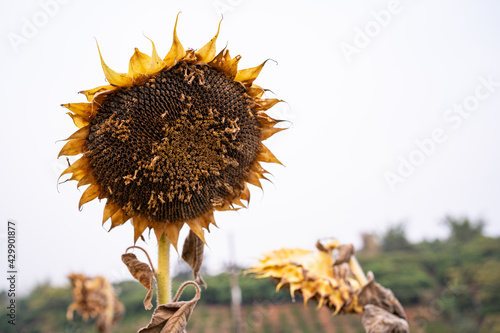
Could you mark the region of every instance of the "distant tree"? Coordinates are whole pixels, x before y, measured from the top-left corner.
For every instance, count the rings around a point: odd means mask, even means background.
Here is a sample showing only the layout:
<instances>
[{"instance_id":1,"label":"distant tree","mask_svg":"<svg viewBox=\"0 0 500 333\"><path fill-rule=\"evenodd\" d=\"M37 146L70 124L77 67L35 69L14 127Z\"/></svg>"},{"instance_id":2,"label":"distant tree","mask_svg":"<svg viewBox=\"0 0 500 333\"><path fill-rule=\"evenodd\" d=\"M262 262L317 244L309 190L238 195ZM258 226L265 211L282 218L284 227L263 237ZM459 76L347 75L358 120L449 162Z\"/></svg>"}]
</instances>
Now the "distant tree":
<instances>
[{"instance_id":1,"label":"distant tree","mask_svg":"<svg viewBox=\"0 0 500 333\"><path fill-rule=\"evenodd\" d=\"M450 231L450 240L459 242L464 243L469 241L479 236L483 235L484 224L485 225L484 221L480 220L473 222L466 218L457 219L449 216L445 218L445 224L449 225Z\"/></svg>"},{"instance_id":2,"label":"distant tree","mask_svg":"<svg viewBox=\"0 0 500 333\"><path fill-rule=\"evenodd\" d=\"M382 251L387 252L406 250L411 250L412 246L407 239L404 225L401 223L394 226L390 227L386 233L382 237Z\"/></svg>"},{"instance_id":3,"label":"distant tree","mask_svg":"<svg viewBox=\"0 0 500 333\"><path fill-rule=\"evenodd\" d=\"M375 255L379 253L380 251L380 244L379 237L374 233L361 233L363 244L362 248L360 252L363 252L364 254L371 255Z\"/></svg>"}]
</instances>

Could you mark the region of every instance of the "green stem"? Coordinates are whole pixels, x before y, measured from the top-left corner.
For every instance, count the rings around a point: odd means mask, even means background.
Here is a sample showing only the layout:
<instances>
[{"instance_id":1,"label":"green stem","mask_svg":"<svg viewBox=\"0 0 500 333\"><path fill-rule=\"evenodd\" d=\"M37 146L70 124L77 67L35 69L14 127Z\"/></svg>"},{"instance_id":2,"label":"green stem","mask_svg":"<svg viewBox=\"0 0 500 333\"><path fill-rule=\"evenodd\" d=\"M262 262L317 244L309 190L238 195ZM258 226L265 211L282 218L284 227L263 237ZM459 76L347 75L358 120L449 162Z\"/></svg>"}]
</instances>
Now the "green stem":
<instances>
[{"instance_id":1,"label":"green stem","mask_svg":"<svg viewBox=\"0 0 500 333\"><path fill-rule=\"evenodd\" d=\"M164 304L170 303L171 299L171 285L169 268L170 248L170 242L164 233L160 239L158 246L158 267L155 273L157 284L157 297L159 305Z\"/></svg>"}]
</instances>

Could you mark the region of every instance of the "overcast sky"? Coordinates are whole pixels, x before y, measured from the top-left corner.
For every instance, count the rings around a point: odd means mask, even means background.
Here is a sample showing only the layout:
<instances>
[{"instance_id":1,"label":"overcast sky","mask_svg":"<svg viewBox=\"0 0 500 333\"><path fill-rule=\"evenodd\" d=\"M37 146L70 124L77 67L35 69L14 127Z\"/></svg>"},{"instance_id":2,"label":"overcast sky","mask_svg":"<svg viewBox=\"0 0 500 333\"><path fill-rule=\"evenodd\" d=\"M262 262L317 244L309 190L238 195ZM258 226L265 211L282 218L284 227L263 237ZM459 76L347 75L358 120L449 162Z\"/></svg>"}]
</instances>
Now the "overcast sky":
<instances>
[{"instance_id":1,"label":"overcast sky","mask_svg":"<svg viewBox=\"0 0 500 333\"><path fill-rule=\"evenodd\" d=\"M221 13L225 14L218 42L218 51L227 44L232 55L241 54L240 68L252 67L271 57L277 64L269 62L255 83L271 90L277 98L286 100L269 111L276 117L289 120L289 129L276 135L265 143L286 166L270 165L272 183L264 183L264 191L251 187L252 197L248 211L215 213L218 226L206 238L208 243L206 267L215 273L233 257L242 265L252 265L264 251L285 247L312 248L317 238L333 236L360 248L360 232L383 232L389 226L404 220L409 238L413 241L447 236L442 220L447 215L485 219L488 235L500 235L500 159L498 148L500 141L500 42L500 4L495 1L408 1L266 1L262 0L120 1L2 1L0 13L2 59L0 157L1 267L6 267L5 233L8 218L18 221L19 288L23 293L44 280L63 285L70 271L105 276L114 281L131 278L119 257L133 241L133 227L129 224L107 232L108 225L100 226L104 202L93 201L78 211L80 192L72 181L56 187L57 177L66 165L65 159L55 160L63 143L55 141L68 137L76 129L60 104L86 101L76 92L105 84L94 39L98 41L108 66L125 73L135 46L150 55L151 45L144 35L154 40L161 57L169 50L176 13L180 12L178 35L185 48L200 48L214 36ZM146 237L147 244L142 244L156 258L156 239ZM178 255L172 250L172 267L178 266ZM229 238L234 236L234 251L229 251ZM5 279L1 279L0 289L5 289Z\"/></svg>"}]
</instances>

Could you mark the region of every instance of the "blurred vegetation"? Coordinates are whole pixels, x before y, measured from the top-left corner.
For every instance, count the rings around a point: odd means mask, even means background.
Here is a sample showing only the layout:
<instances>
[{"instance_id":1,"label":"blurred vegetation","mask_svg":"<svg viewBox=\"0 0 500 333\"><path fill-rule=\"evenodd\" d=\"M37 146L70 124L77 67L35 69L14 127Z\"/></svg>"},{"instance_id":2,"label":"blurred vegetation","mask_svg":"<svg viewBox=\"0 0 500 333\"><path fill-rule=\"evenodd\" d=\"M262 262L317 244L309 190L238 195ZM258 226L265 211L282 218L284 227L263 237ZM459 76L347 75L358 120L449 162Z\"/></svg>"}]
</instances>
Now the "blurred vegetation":
<instances>
[{"instance_id":1,"label":"blurred vegetation","mask_svg":"<svg viewBox=\"0 0 500 333\"><path fill-rule=\"evenodd\" d=\"M447 217L444 222L449 227L449 237L444 240L423 241L417 244L411 244L407 239L404 226L400 224L391 228L381 237L380 254L375 257L366 251L361 250L357 257L365 271L373 271L377 282L392 290L406 308L415 309L412 314L415 324L426 332L500 332L500 238L490 238L483 234L484 222Z\"/></svg>"},{"instance_id":2,"label":"blurred vegetation","mask_svg":"<svg viewBox=\"0 0 500 333\"><path fill-rule=\"evenodd\" d=\"M363 235L366 247L358 252L357 256L364 270L374 272L376 281L393 291L408 312L411 328L415 332L500 332L500 238L491 238L483 235L484 222L447 217L444 222L449 229L449 236L443 240L424 241L416 244L409 243L403 224L395 225L381 235ZM245 319L248 324L250 318L259 324L247 330L253 332L274 332L278 324L284 332L305 332L308 326L310 331L327 332L334 326L336 331L362 332L360 318L332 317L328 316L329 326L322 322L313 307L303 308L299 299L295 305L290 305L291 300L288 290L275 294L275 284L266 279L256 279L240 275L240 285L242 292ZM78 315L73 323L67 323L65 316L67 307L72 301L70 287L54 287L47 284L37 286L28 296L17 299L17 324L14 331L4 318L0 323L0 332L36 333L41 332L68 332L79 333L94 332L93 322L83 322ZM209 288L204 291L188 328L188 332L231 332L229 275L224 273L216 276L204 276ZM114 285L120 300L126 308L125 317L114 332L135 332L150 321L152 311L145 311L142 303L146 290L136 281L124 281ZM175 291L183 280L191 279L190 275L183 273L173 281ZM187 300L193 297L195 291L190 286L180 299ZM0 296L1 304L6 304L7 297L4 291ZM272 315L270 308L284 309ZM213 327L226 327L218 330Z\"/></svg>"}]
</instances>

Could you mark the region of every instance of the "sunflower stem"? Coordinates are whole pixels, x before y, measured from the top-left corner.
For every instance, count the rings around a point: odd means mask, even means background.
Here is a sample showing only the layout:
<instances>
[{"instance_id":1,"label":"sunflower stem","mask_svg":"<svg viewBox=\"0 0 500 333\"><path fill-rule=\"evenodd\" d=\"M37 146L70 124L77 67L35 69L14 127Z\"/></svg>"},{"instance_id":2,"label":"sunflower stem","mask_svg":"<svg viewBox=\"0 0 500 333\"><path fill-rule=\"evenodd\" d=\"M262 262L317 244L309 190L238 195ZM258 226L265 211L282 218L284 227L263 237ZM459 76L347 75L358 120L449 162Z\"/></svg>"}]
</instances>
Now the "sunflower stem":
<instances>
[{"instance_id":1,"label":"sunflower stem","mask_svg":"<svg viewBox=\"0 0 500 333\"><path fill-rule=\"evenodd\" d=\"M157 295L158 305L170 303L171 299L171 285L169 268L170 250L170 242L164 233L159 240L158 249L158 268L155 274L156 279L157 283Z\"/></svg>"}]
</instances>

